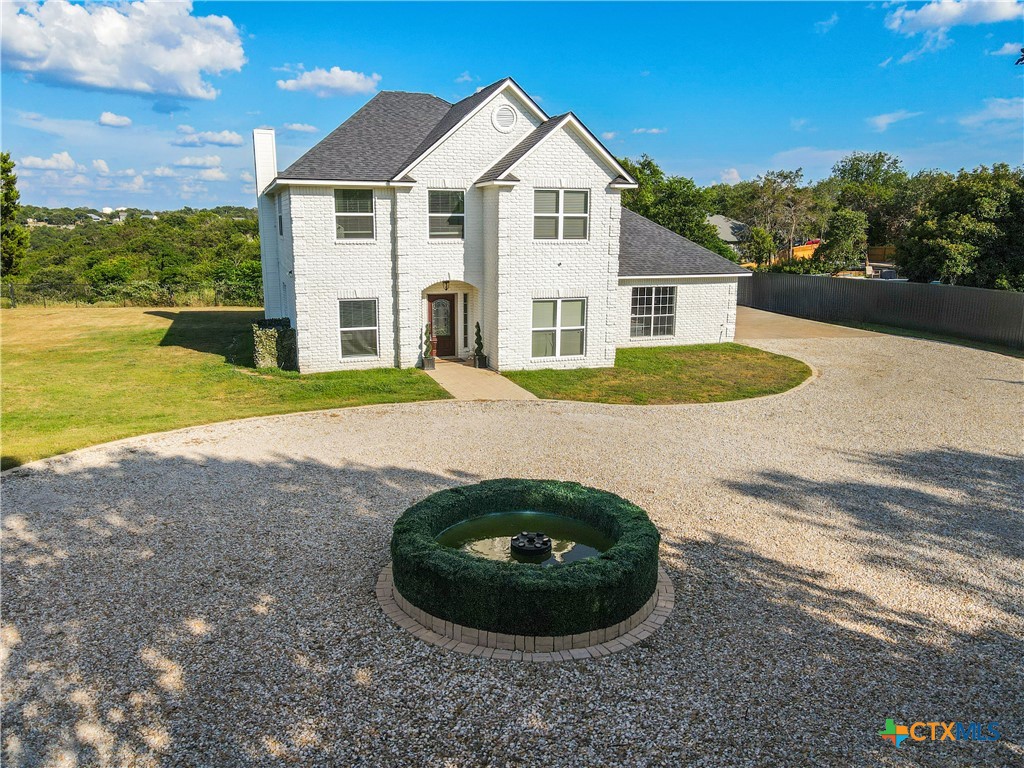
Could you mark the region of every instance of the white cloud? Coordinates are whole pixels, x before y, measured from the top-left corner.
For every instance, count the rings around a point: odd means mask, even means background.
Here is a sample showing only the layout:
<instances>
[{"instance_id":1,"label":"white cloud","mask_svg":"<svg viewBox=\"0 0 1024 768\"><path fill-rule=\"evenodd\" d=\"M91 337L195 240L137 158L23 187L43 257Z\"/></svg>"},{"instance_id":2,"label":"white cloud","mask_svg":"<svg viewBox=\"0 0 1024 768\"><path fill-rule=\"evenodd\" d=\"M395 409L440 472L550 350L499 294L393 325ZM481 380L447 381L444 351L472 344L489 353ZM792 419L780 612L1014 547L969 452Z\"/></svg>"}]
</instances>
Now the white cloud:
<instances>
[{"instance_id":1,"label":"white cloud","mask_svg":"<svg viewBox=\"0 0 1024 768\"><path fill-rule=\"evenodd\" d=\"M972 26L1024 19L1024 3L987 0L934 0L922 6L911 9L902 4L888 13L885 20L885 27L909 38L923 32L923 45L901 57L900 63L910 62L927 53L945 49L954 43L948 35L951 28L958 26Z\"/></svg>"},{"instance_id":2,"label":"white cloud","mask_svg":"<svg viewBox=\"0 0 1024 768\"><path fill-rule=\"evenodd\" d=\"M616 131L606 131L601 134L601 138L605 140L610 140L614 139L618 135Z\"/></svg>"},{"instance_id":3,"label":"white cloud","mask_svg":"<svg viewBox=\"0 0 1024 768\"><path fill-rule=\"evenodd\" d=\"M885 21L887 28L905 35L910 35L930 30L949 29L955 26L972 26L982 24L1024 19L1024 5L1015 1L1011 2L968 0L934 0L918 8L909 8L903 4L888 14Z\"/></svg>"},{"instance_id":4,"label":"white cloud","mask_svg":"<svg viewBox=\"0 0 1024 768\"><path fill-rule=\"evenodd\" d=\"M878 115L864 119L873 130L880 133L886 131L892 124L912 118L921 115L923 112L912 112L902 109L897 111Z\"/></svg>"},{"instance_id":5,"label":"white cloud","mask_svg":"<svg viewBox=\"0 0 1024 768\"><path fill-rule=\"evenodd\" d=\"M456 83L466 83L473 82L479 80L479 77L472 76L469 71L463 71L455 80Z\"/></svg>"},{"instance_id":6,"label":"white cloud","mask_svg":"<svg viewBox=\"0 0 1024 768\"><path fill-rule=\"evenodd\" d=\"M255 178L251 172L247 171L242 171L239 176L239 179L244 182L251 183L255 181Z\"/></svg>"},{"instance_id":7,"label":"white cloud","mask_svg":"<svg viewBox=\"0 0 1024 768\"><path fill-rule=\"evenodd\" d=\"M310 133L317 132L319 129L312 125L299 123L285 123L283 127L286 130L296 132L303 132Z\"/></svg>"},{"instance_id":8,"label":"white cloud","mask_svg":"<svg viewBox=\"0 0 1024 768\"><path fill-rule=\"evenodd\" d=\"M792 130L798 132L804 129L808 124L809 120L806 118L791 118L789 122Z\"/></svg>"},{"instance_id":9,"label":"white cloud","mask_svg":"<svg viewBox=\"0 0 1024 768\"><path fill-rule=\"evenodd\" d=\"M225 130L217 132L208 131L200 132L193 132L190 126L179 126L178 131L182 136L170 142L175 146L192 147L200 147L210 145L227 147L240 146L244 143L242 136L236 132ZM181 129L189 129L188 132Z\"/></svg>"},{"instance_id":10,"label":"white cloud","mask_svg":"<svg viewBox=\"0 0 1024 768\"><path fill-rule=\"evenodd\" d=\"M130 182L125 182L118 187L122 190L133 192L141 192L146 190L146 186L144 177L140 175L136 175Z\"/></svg>"},{"instance_id":11,"label":"white cloud","mask_svg":"<svg viewBox=\"0 0 1024 768\"><path fill-rule=\"evenodd\" d=\"M216 155L209 155L205 156L190 156L182 157L173 164L178 167L199 168L215 168L221 166L221 158Z\"/></svg>"},{"instance_id":12,"label":"white cloud","mask_svg":"<svg viewBox=\"0 0 1024 768\"><path fill-rule=\"evenodd\" d=\"M70 171L75 170L77 166L75 162L67 151L52 154L50 158L42 158L34 156L27 156L18 160L18 165L24 168L31 169L57 170Z\"/></svg>"},{"instance_id":13,"label":"white cloud","mask_svg":"<svg viewBox=\"0 0 1024 768\"><path fill-rule=\"evenodd\" d=\"M720 175L721 181L726 184L731 185L738 183L742 179L737 168L729 168L722 171Z\"/></svg>"},{"instance_id":14,"label":"white cloud","mask_svg":"<svg viewBox=\"0 0 1024 768\"><path fill-rule=\"evenodd\" d=\"M116 114L108 111L102 112L98 121L100 125L111 127L127 127L132 125L132 121L129 117Z\"/></svg>"},{"instance_id":15,"label":"white cloud","mask_svg":"<svg viewBox=\"0 0 1024 768\"><path fill-rule=\"evenodd\" d=\"M157 177L173 177L177 175L177 174L173 169L166 166L159 166L153 170L152 174Z\"/></svg>"},{"instance_id":16,"label":"white cloud","mask_svg":"<svg viewBox=\"0 0 1024 768\"><path fill-rule=\"evenodd\" d=\"M228 177L221 168L210 168L199 171L196 175L197 178L205 181L226 181Z\"/></svg>"},{"instance_id":17,"label":"white cloud","mask_svg":"<svg viewBox=\"0 0 1024 768\"><path fill-rule=\"evenodd\" d=\"M839 17L837 13L833 13L830 18L823 21L816 22L814 25L815 31L820 34L826 34L838 23Z\"/></svg>"},{"instance_id":18,"label":"white cloud","mask_svg":"<svg viewBox=\"0 0 1024 768\"><path fill-rule=\"evenodd\" d=\"M181 124L177 126L176 131L181 134L191 134L195 133L195 129L191 126L186 124Z\"/></svg>"},{"instance_id":19,"label":"white cloud","mask_svg":"<svg viewBox=\"0 0 1024 768\"><path fill-rule=\"evenodd\" d=\"M981 127L993 123L1019 121L1024 121L1024 97L1017 97L1013 98L992 98L984 100L984 108L978 112L966 116L958 120L960 124L967 127Z\"/></svg>"},{"instance_id":20,"label":"white cloud","mask_svg":"<svg viewBox=\"0 0 1024 768\"><path fill-rule=\"evenodd\" d=\"M92 168L102 175L108 175L110 172L109 167L105 160L101 159L95 159L92 163Z\"/></svg>"},{"instance_id":21,"label":"white cloud","mask_svg":"<svg viewBox=\"0 0 1024 768\"><path fill-rule=\"evenodd\" d=\"M312 91L320 98L338 95L348 95L374 92L382 77L376 73L369 75L339 68L335 66L328 70L317 68L303 72L295 78L288 80L278 80L277 85L280 89L288 91Z\"/></svg>"},{"instance_id":22,"label":"white cloud","mask_svg":"<svg viewBox=\"0 0 1024 768\"><path fill-rule=\"evenodd\" d=\"M900 64L908 63L915 60L924 54L934 52L945 49L952 45L954 41L948 37L948 30L943 29L932 31L928 31L924 33L924 38L921 46L903 55L899 60Z\"/></svg>"},{"instance_id":23,"label":"white cloud","mask_svg":"<svg viewBox=\"0 0 1024 768\"><path fill-rule=\"evenodd\" d=\"M989 55L1000 56L1014 56L1019 54L1024 48L1024 44L1017 42L1006 42L999 48L995 50L989 51Z\"/></svg>"},{"instance_id":24,"label":"white cloud","mask_svg":"<svg viewBox=\"0 0 1024 768\"><path fill-rule=\"evenodd\" d=\"M246 61L237 28L227 16L192 16L192 2L141 2L110 4L73 4L64 0L45 2L0 3L3 65L7 68L26 73L29 78L64 85L111 91L207 100L216 98L218 92L203 76L238 71Z\"/></svg>"},{"instance_id":25,"label":"white cloud","mask_svg":"<svg viewBox=\"0 0 1024 768\"><path fill-rule=\"evenodd\" d=\"M632 131L633 134L662 134L667 132L667 129L659 128L634 128Z\"/></svg>"},{"instance_id":26,"label":"white cloud","mask_svg":"<svg viewBox=\"0 0 1024 768\"><path fill-rule=\"evenodd\" d=\"M887 68L892 61L894 57L890 56L877 65L881 68Z\"/></svg>"}]
</instances>

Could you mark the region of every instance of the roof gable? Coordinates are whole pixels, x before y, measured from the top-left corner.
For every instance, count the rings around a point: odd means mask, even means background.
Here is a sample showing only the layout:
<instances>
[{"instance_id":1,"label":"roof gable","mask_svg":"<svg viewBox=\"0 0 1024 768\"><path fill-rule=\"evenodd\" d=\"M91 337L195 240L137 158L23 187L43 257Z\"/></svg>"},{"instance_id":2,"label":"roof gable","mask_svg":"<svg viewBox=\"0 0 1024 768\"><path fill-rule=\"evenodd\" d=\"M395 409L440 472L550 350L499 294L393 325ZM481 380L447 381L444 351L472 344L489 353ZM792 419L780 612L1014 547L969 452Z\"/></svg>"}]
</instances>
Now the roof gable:
<instances>
[{"instance_id":1,"label":"roof gable","mask_svg":"<svg viewBox=\"0 0 1024 768\"><path fill-rule=\"evenodd\" d=\"M430 94L382 91L331 133L303 155L277 177L281 179L320 179L361 181L393 179L410 155L454 107L447 102Z\"/></svg>"},{"instance_id":2,"label":"roof gable","mask_svg":"<svg viewBox=\"0 0 1024 768\"><path fill-rule=\"evenodd\" d=\"M496 96L510 88L526 108L542 121L548 120L546 113L518 85L510 76L481 89L471 96L453 105L447 114L435 126L411 154L406 163L396 176L404 176L412 170L416 164L457 130Z\"/></svg>"},{"instance_id":3,"label":"roof gable","mask_svg":"<svg viewBox=\"0 0 1024 768\"><path fill-rule=\"evenodd\" d=\"M510 174L519 162L525 158L557 130L567 126L576 130L585 142L606 164L616 175L613 184L624 187L635 186L636 182L618 161L571 111L562 115L551 118L543 123L504 156L477 180L476 184L505 183L512 183L519 180Z\"/></svg>"},{"instance_id":4,"label":"roof gable","mask_svg":"<svg viewBox=\"0 0 1024 768\"><path fill-rule=\"evenodd\" d=\"M621 210L619 267L619 277L656 277L716 275L749 275L749 271L721 256L624 207Z\"/></svg>"}]
</instances>

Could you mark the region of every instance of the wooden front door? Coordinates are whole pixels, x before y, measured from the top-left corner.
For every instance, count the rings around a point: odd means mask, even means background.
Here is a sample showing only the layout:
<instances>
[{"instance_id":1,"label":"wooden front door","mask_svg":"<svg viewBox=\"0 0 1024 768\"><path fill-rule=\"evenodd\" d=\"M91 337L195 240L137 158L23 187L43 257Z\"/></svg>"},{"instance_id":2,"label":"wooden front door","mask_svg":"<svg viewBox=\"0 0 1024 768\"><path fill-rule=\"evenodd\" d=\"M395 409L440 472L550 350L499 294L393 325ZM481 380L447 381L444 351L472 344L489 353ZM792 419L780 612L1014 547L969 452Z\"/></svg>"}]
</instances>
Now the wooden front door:
<instances>
[{"instance_id":1,"label":"wooden front door","mask_svg":"<svg viewBox=\"0 0 1024 768\"><path fill-rule=\"evenodd\" d=\"M435 356L440 357L451 357L456 355L455 312L455 294L433 294L428 296L428 321L431 325L432 334L434 338Z\"/></svg>"}]
</instances>

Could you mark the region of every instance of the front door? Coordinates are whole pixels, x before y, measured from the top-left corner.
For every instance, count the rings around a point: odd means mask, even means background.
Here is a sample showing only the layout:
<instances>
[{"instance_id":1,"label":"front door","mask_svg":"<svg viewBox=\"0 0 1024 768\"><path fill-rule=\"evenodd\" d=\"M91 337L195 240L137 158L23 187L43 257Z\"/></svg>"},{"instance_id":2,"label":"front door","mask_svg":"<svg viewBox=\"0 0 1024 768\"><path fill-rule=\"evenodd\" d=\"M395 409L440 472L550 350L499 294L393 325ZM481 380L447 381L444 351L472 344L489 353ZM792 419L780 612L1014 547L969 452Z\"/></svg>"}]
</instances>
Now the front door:
<instances>
[{"instance_id":1,"label":"front door","mask_svg":"<svg viewBox=\"0 0 1024 768\"><path fill-rule=\"evenodd\" d=\"M435 357L451 357L456 355L455 317L455 294L446 294L440 295L428 295L428 322L430 322L435 348Z\"/></svg>"}]
</instances>

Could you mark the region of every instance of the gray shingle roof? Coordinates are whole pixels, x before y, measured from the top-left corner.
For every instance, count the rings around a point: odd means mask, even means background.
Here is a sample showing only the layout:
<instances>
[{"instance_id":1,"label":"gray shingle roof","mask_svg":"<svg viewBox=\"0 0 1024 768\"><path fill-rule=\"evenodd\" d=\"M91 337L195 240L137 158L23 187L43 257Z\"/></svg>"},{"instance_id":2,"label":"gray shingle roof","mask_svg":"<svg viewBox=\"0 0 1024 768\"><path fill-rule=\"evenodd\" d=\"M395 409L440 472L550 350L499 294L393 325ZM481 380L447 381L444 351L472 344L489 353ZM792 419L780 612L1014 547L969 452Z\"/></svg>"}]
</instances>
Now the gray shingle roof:
<instances>
[{"instance_id":1,"label":"gray shingle roof","mask_svg":"<svg viewBox=\"0 0 1024 768\"><path fill-rule=\"evenodd\" d=\"M503 78L453 105L433 95L383 90L347 120L278 176L282 179L306 179L383 181L392 179L452 129L481 103L510 82L512 78Z\"/></svg>"},{"instance_id":2,"label":"gray shingle roof","mask_svg":"<svg viewBox=\"0 0 1024 768\"><path fill-rule=\"evenodd\" d=\"M619 275L625 277L692 275L740 275L749 274L748 270L624 207L621 211Z\"/></svg>"},{"instance_id":3,"label":"gray shingle roof","mask_svg":"<svg viewBox=\"0 0 1024 768\"><path fill-rule=\"evenodd\" d=\"M391 91L382 91L278 176L283 179L372 180L389 180L405 166L408 158L431 132L452 110L453 106L444 100L428 94Z\"/></svg>"},{"instance_id":4,"label":"gray shingle roof","mask_svg":"<svg viewBox=\"0 0 1024 768\"><path fill-rule=\"evenodd\" d=\"M496 180L505 173L519 160L557 126L568 113L553 117L544 122L528 135L517 145L513 148L493 166L478 179L477 183Z\"/></svg>"},{"instance_id":5,"label":"gray shingle roof","mask_svg":"<svg viewBox=\"0 0 1024 768\"><path fill-rule=\"evenodd\" d=\"M452 105L448 111L421 140L407 157L401 168L394 169L396 174L419 157L478 106L495 92L510 82L512 78L504 78L481 89L472 95Z\"/></svg>"},{"instance_id":6,"label":"gray shingle roof","mask_svg":"<svg viewBox=\"0 0 1024 768\"><path fill-rule=\"evenodd\" d=\"M719 238L728 243L737 243L744 239L749 227L744 223L730 218L723 215L716 214L714 215L709 215L707 219L718 231Z\"/></svg>"}]
</instances>

